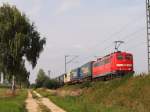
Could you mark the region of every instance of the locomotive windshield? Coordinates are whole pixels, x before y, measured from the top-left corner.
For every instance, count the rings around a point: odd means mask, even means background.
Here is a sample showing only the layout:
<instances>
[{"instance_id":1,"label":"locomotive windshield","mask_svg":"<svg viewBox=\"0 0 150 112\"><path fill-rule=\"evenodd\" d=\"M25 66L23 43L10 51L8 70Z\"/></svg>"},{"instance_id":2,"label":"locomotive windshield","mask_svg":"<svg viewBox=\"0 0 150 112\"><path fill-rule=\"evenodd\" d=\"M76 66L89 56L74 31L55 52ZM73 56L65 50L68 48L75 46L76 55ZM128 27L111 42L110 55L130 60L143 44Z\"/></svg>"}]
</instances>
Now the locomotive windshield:
<instances>
[{"instance_id":1,"label":"locomotive windshield","mask_svg":"<svg viewBox=\"0 0 150 112\"><path fill-rule=\"evenodd\" d=\"M117 59L119 60L123 60L123 55L122 54L118 54Z\"/></svg>"},{"instance_id":2,"label":"locomotive windshield","mask_svg":"<svg viewBox=\"0 0 150 112\"><path fill-rule=\"evenodd\" d=\"M132 60L132 55L129 55L129 54L125 56L125 59L128 60Z\"/></svg>"}]
</instances>

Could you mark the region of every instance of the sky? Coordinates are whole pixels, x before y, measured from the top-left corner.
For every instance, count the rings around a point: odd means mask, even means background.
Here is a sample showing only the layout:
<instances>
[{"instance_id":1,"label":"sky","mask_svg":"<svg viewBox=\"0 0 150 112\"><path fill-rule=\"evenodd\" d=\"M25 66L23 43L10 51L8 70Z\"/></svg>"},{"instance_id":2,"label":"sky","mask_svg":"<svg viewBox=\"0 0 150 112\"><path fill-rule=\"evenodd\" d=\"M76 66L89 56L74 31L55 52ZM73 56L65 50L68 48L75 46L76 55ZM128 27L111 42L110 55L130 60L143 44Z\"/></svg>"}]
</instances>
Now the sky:
<instances>
[{"instance_id":1,"label":"sky","mask_svg":"<svg viewBox=\"0 0 150 112\"><path fill-rule=\"evenodd\" d=\"M75 60L68 64L67 65L67 71L75 68L80 66L89 61L94 60L98 57L101 57L115 51L114 50L114 41L119 40L125 41L125 43L121 45L120 50L129 52L134 54L134 68L137 73L147 72L147 64L146 31L145 0L0 0L0 7L4 3L8 3L15 6L29 18L31 22L34 22L37 28L41 35L41 37L45 37L47 42L44 48L44 50L41 54L36 67L33 70L29 63L26 63L27 68L31 73L30 77L30 81L34 82L39 69L42 68L48 75L48 71L50 71L50 77L53 78L64 73L65 55L70 55L67 59L67 61L71 60L74 56L78 56Z\"/></svg>"}]
</instances>

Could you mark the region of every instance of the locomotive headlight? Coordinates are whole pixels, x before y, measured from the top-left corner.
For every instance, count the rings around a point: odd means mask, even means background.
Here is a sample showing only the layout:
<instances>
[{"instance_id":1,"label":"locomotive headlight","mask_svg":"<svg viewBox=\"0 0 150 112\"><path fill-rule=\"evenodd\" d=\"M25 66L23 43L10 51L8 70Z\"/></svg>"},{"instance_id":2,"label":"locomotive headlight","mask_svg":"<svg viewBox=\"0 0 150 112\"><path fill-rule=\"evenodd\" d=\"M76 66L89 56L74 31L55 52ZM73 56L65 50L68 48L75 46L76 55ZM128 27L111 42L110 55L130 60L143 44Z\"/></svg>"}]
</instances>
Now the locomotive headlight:
<instances>
[{"instance_id":1,"label":"locomotive headlight","mask_svg":"<svg viewBox=\"0 0 150 112\"><path fill-rule=\"evenodd\" d=\"M117 67L132 67L132 64L116 64Z\"/></svg>"},{"instance_id":2,"label":"locomotive headlight","mask_svg":"<svg viewBox=\"0 0 150 112\"><path fill-rule=\"evenodd\" d=\"M132 67L132 64L126 64L127 67Z\"/></svg>"},{"instance_id":3,"label":"locomotive headlight","mask_svg":"<svg viewBox=\"0 0 150 112\"><path fill-rule=\"evenodd\" d=\"M121 67L125 65L122 64L116 64L117 67Z\"/></svg>"}]
</instances>

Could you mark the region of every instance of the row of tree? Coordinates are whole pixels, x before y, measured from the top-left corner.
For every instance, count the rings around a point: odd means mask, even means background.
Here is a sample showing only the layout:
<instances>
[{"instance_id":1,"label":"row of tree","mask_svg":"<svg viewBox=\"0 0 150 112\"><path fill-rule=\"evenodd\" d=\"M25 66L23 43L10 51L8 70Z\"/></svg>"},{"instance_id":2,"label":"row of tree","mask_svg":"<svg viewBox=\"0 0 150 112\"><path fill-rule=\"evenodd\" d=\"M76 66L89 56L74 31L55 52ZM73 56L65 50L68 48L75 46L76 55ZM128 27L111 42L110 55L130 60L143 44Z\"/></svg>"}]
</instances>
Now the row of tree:
<instances>
[{"instance_id":1,"label":"row of tree","mask_svg":"<svg viewBox=\"0 0 150 112\"><path fill-rule=\"evenodd\" d=\"M41 37L38 31L36 31L36 27L35 27L34 23L30 22L30 21L26 16L26 15L18 10L15 6L11 6L8 4L2 4L4 5L0 7L0 72L2 72L10 81L13 80L12 85L12 89L14 92L15 88L15 82L20 83L29 83L29 77L30 73L27 70L25 66L25 62L27 61L31 64L33 68L36 66L38 58L39 58L40 54L43 49L43 45L44 46L46 42L45 38L41 38Z\"/></svg>"}]
</instances>

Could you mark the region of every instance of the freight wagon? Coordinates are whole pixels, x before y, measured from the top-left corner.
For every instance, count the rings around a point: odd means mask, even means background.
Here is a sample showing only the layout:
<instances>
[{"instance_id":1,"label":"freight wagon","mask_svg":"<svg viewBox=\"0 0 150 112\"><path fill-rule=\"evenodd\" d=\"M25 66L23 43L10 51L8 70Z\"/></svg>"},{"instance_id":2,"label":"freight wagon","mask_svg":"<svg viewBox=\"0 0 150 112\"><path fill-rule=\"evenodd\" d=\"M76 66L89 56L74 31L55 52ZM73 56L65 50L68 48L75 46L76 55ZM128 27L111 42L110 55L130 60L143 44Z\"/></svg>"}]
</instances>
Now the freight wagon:
<instances>
[{"instance_id":1,"label":"freight wagon","mask_svg":"<svg viewBox=\"0 0 150 112\"><path fill-rule=\"evenodd\" d=\"M80 73L81 77L80 75L81 79L82 77L81 81L85 81L92 80L92 66L94 62L95 61L91 61L85 64L80 67Z\"/></svg>"},{"instance_id":2,"label":"freight wagon","mask_svg":"<svg viewBox=\"0 0 150 112\"><path fill-rule=\"evenodd\" d=\"M75 68L77 69L71 70L70 75L70 77L71 83L75 83L79 82L81 78L80 73L80 68Z\"/></svg>"}]
</instances>

